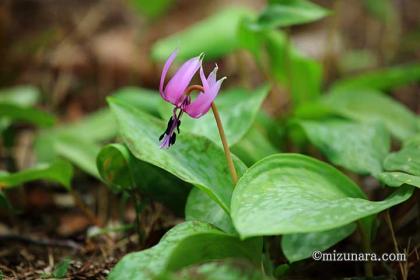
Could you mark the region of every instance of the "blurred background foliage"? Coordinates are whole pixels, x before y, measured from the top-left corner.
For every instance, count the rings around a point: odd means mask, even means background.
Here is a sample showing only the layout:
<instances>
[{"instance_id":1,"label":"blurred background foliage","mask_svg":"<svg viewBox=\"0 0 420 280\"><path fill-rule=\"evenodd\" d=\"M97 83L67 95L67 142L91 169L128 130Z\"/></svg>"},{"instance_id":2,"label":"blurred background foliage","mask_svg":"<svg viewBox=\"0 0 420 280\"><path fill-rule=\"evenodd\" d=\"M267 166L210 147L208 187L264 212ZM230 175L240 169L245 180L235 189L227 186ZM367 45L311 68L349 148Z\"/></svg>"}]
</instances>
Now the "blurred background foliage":
<instances>
[{"instance_id":1,"label":"blurred background foliage","mask_svg":"<svg viewBox=\"0 0 420 280\"><path fill-rule=\"evenodd\" d=\"M314 1L262 0L207 1L169 0L75 0L71 1L3 0L0 5L0 134L0 205L4 206L0 214L8 226L3 231L67 237L87 238L84 234L95 226L125 231L133 229L125 226L136 220L142 230L143 239L134 246L145 248L154 244L166 230L181 220L191 185L181 181L172 175L134 157L124 144L118 144L117 125L111 112L106 105L107 96L128 102L154 116L166 119L168 112L156 92L163 62L175 48L179 48L178 63L205 51L206 73L217 63L222 74L228 77L224 84L224 91L218 100L233 152L249 166L265 156L281 151L300 152L328 160L355 173L379 176L382 160L392 164L392 157L386 157L389 148L398 149L403 141L414 135L419 128L420 99L419 95L420 63L420 2L413 0L318 0ZM358 140L376 144L366 148L369 155L366 162L354 162L345 157L353 152L346 144L330 147L331 139L340 139L350 131ZM200 124L187 119L183 125L186 130L217 141L212 122L206 116ZM356 126L351 122L332 120L320 123L316 121L330 115L361 122L381 120L384 124ZM104 267L111 266L123 254L133 249L128 243L109 253L113 258L103 262ZM352 175L369 190L370 178ZM4 262L18 264L23 261L21 256ZM191 191L189 201L203 199ZM228 269L210 264L212 270ZM325 129L341 133L324 134ZM187 220L194 214L186 210ZM372 191L371 198L382 196ZM20 223L11 222L20 216ZM25 183L26 188L15 188ZM51 215L50 208L58 210ZM39 183L42 178L49 183ZM92 255L99 255L93 248ZM246 100L238 97L248 95Z\"/></svg>"}]
</instances>

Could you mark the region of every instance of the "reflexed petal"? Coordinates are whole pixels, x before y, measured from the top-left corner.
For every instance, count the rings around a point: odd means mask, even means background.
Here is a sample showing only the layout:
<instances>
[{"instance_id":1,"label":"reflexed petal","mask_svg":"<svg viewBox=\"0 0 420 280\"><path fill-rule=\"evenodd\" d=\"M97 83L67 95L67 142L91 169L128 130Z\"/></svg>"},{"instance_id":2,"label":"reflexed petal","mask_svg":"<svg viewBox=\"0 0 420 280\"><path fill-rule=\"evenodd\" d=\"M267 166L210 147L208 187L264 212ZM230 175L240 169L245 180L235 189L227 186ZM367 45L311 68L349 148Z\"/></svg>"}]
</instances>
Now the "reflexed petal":
<instances>
[{"instance_id":1,"label":"reflexed petal","mask_svg":"<svg viewBox=\"0 0 420 280\"><path fill-rule=\"evenodd\" d=\"M215 69L208 77L207 81L209 85L208 90L205 90L205 92L200 92L196 99L190 104L185 107L184 111L190 116L194 118L198 118L207 113L210 108L212 103L216 97L220 89L222 83L225 78L220 79L216 83L215 78L217 69ZM214 82L212 81L214 77Z\"/></svg>"},{"instance_id":2,"label":"reflexed petal","mask_svg":"<svg viewBox=\"0 0 420 280\"><path fill-rule=\"evenodd\" d=\"M185 91L192 79L195 74L201 66L201 55L188 60L184 63L175 74L168 83L164 90L164 99L170 102L176 106L178 106L183 102L182 97Z\"/></svg>"},{"instance_id":3,"label":"reflexed petal","mask_svg":"<svg viewBox=\"0 0 420 280\"><path fill-rule=\"evenodd\" d=\"M200 76L202 83L202 85L204 89L204 91L207 91L209 87L207 80L207 78L205 76L204 71L202 67L200 67Z\"/></svg>"},{"instance_id":4,"label":"reflexed petal","mask_svg":"<svg viewBox=\"0 0 420 280\"><path fill-rule=\"evenodd\" d=\"M165 63L161 76L159 90L161 95L165 100L163 89L164 84L167 73L169 69L172 64L178 53L178 52L177 48L169 57Z\"/></svg>"}]
</instances>

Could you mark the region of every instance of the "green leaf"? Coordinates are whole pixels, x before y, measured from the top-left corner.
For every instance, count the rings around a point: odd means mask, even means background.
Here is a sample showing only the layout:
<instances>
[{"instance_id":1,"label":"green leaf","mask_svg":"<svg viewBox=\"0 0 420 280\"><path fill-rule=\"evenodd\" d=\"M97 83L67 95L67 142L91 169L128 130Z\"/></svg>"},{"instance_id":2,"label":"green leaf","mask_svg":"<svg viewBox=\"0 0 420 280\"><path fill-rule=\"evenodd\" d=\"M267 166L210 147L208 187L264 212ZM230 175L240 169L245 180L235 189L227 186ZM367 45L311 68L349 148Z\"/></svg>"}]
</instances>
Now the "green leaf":
<instances>
[{"instance_id":1,"label":"green leaf","mask_svg":"<svg viewBox=\"0 0 420 280\"><path fill-rule=\"evenodd\" d=\"M384 169L388 171L402 171L408 173L412 175L420 176L420 138L416 137L414 138L410 138L405 144L402 149L397 152L389 154L384 161Z\"/></svg>"},{"instance_id":2,"label":"green leaf","mask_svg":"<svg viewBox=\"0 0 420 280\"><path fill-rule=\"evenodd\" d=\"M268 93L268 86L263 86L254 91L250 91L241 89L235 89L222 92L215 101L218 108L228 142L229 145L232 146L244 137L254 121L261 105ZM207 114L198 119L194 119L187 116L182 119L181 131L187 131L194 134L204 136L208 138L218 145L222 145L213 113L210 110ZM162 100L160 108L161 116L167 121L172 115L173 109L173 105Z\"/></svg>"},{"instance_id":3,"label":"green leaf","mask_svg":"<svg viewBox=\"0 0 420 280\"><path fill-rule=\"evenodd\" d=\"M249 166L261 159L269 155L274 154L279 152L279 150L273 146L264 134L260 130L258 126L254 124L248 131L246 134L239 142L232 146L231 151L236 155L245 163Z\"/></svg>"},{"instance_id":4,"label":"green leaf","mask_svg":"<svg viewBox=\"0 0 420 280\"><path fill-rule=\"evenodd\" d=\"M323 103L328 106L331 111L339 115L356 121L365 122L383 122L386 127L391 133L394 136L401 140L403 140L415 134L417 130L417 120L413 113L392 99L374 90L351 90L347 91L334 91L330 94L324 97Z\"/></svg>"},{"instance_id":5,"label":"green leaf","mask_svg":"<svg viewBox=\"0 0 420 280\"><path fill-rule=\"evenodd\" d=\"M420 176L411 175L406 173L400 172L384 172L380 174L379 173L379 177L380 181L391 187L399 187L403 185L404 184L415 186L419 188L420 188Z\"/></svg>"},{"instance_id":6,"label":"green leaf","mask_svg":"<svg viewBox=\"0 0 420 280\"><path fill-rule=\"evenodd\" d=\"M101 177L114 192L130 192L134 188L138 188L143 195L149 198L162 202L173 210L177 211L184 207L190 186L169 173L145 162L136 159L124 145L120 144L111 144L102 148L97 158L97 167Z\"/></svg>"},{"instance_id":7,"label":"green leaf","mask_svg":"<svg viewBox=\"0 0 420 280\"><path fill-rule=\"evenodd\" d=\"M361 74L339 80L332 85L331 90L332 92L342 90L349 91L357 89L374 89L387 91L403 85L411 83L420 80L420 64L409 64L407 65L397 66L386 69L382 69Z\"/></svg>"},{"instance_id":8,"label":"green leaf","mask_svg":"<svg viewBox=\"0 0 420 280\"><path fill-rule=\"evenodd\" d=\"M209 198L209 196L198 188L193 188L189 194L185 208L185 219L188 221L199 221L208 223L217 227L227 233L237 234L233 226L232 221L229 215L216 202Z\"/></svg>"},{"instance_id":9,"label":"green leaf","mask_svg":"<svg viewBox=\"0 0 420 280\"><path fill-rule=\"evenodd\" d=\"M122 100L130 104L135 107L151 114L155 116L159 116L158 108L160 103L162 99L159 92L153 90L137 87L126 87L118 89L113 95L116 98Z\"/></svg>"},{"instance_id":10,"label":"green leaf","mask_svg":"<svg viewBox=\"0 0 420 280\"><path fill-rule=\"evenodd\" d=\"M287 1L283 1L269 5L260 15L257 21L257 26L263 28L272 28L285 27L312 22L323 18L329 14L328 10L309 1L303 0L289 0Z\"/></svg>"},{"instance_id":11,"label":"green leaf","mask_svg":"<svg viewBox=\"0 0 420 280\"><path fill-rule=\"evenodd\" d=\"M179 48L178 59L183 61L200 54L204 51L206 59L213 59L218 58L234 51L240 46L236 35L239 24L242 18L253 14L247 8L235 6L218 11L214 14L206 19L195 24L187 29L163 39L159 40L152 48L152 57L157 60L161 61L165 61L174 50Z\"/></svg>"},{"instance_id":12,"label":"green leaf","mask_svg":"<svg viewBox=\"0 0 420 280\"><path fill-rule=\"evenodd\" d=\"M128 254L117 264L111 272L108 278L110 280L129 279L131 280L140 279L144 280L151 279L166 271L174 271L192 264L212 260L232 257L248 259L256 264L260 261L261 257L262 246L261 239L252 239L241 241L236 237L225 233L207 224L195 221L196 222L186 222L178 225L165 234L165 235L157 245L149 249L135 253Z\"/></svg>"},{"instance_id":13,"label":"green leaf","mask_svg":"<svg viewBox=\"0 0 420 280\"><path fill-rule=\"evenodd\" d=\"M0 187L6 189L15 187L27 182L37 180L45 180L55 182L60 184L69 189L73 171L71 166L68 162L64 161L57 161L51 164L40 164L34 167L30 168L14 173L0 173Z\"/></svg>"},{"instance_id":14,"label":"green leaf","mask_svg":"<svg viewBox=\"0 0 420 280\"><path fill-rule=\"evenodd\" d=\"M47 131L42 131L36 140L35 147L35 151L38 162L49 163L61 157L67 160L85 172L94 177L99 178L99 175L96 166L96 157L100 149L100 145L76 135L54 133L54 131L46 130Z\"/></svg>"},{"instance_id":15,"label":"green leaf","mask_svg":"<svg viewBox=\"0 0 420 280\"><path fill-rule=\"evenodd\" d=\"M289 89L294 105L299 105L314 100L320 95L322 79L322 65L318 62L312 59L306 57L295 48L284 33L279 31L266 32L266 50L269 57L267 62L270 66L271 73L281 84ZM303 75L305 77L304 82L302 79Z\"/></svg>"},{"instance_id":16,"label":"green leaf","mask_svg":"<svg viewBox=\"0 0 420 280\"><path fill-rule=\"evenodd\" d=\"M290 66L290 87L291 95L293 102L295 106L301 104L315 100L319 96L321 91L322 73L322 65L318 62L312 59L306 58L300 55L294 55L289 59L291 59ZM304 81L302 81L302 77L305 77Z\"/></svg>"},{"instance_id":17,"label":"green leaf","mask_svg":"<svg viewBox=\"0 0 420 280\"><path fill-rule=\"evenodd\" d=\"M0 208L3 208L8 210L13 209L13 208L8 199L5 193L0 189ZM2 173L4 175L5 173L0 171L0 177Z\"/></svg>"},{"instance_id":18,"label":"green leaf","mask_svg":"<svg viewBox=\"0 0 420 280\"><path fill-rule=\"evenodd\" d=\"M115 136L117 132L117 128L115 120L112 113L109 109L101 109L76 122L58 127L48 132L49 134L53 133L58 135L66 135L75 136L82 139L93 142L100 141L108 140Z\"/></svg>"},{"instance_id":19,"label":"green leaf","mask_svg":"<svg viewBox=\"0 0 420 280\"><path fill-rule=\"evenodd\" d=\"M257 268L249 262L237 260L226 260L217 262L216 261L187 267L175 273L166 273L156 278L155 280L198 280L196 279L205 280L265 280L272 279L265 275Z\"/></svg>"},{"instance_id":20,"label":"green leaf","mask_svg":"<svg viewBox=\"0 0 420 280\"><path fill-rule=\"evenodd\" d=\"M309 157L297 154L277 154L266 158L258 162L253 166L242 176L234 190L231 203L231 216L235 227L242 238L254 236L271 235L324 231L340 227L389 208L408 199L412 195L413 188L409 187L400 188L393 194L383 201L370 201L366 199L364 194L351 180L336 169L325 163Z\"/></svg>"},{"instance_id":21,"label":"green leaf","mask_svg":"<svg viewBox=\"0 0 420 280\"><path fill-rule=\"evenodd\" d=\"M397 10L393 3L393 1L389 0L363 0L362 2L363 4L371 14L379 19L384 23L386 24L393 20L398 14Z\"/></svg>"},{"instance_id":22,"label":"green leaf","mask_svg":"<svg viewBox=\"0 0 420 280\"><path fill-rule=\"evenodd\" d=\"M159 149L159 137L166 128L166 123L130 106L130 105L110 97L109 101L111 108L116 117L122 139L134 156L140 160L144 161L161 168L181 179L198 187L204 191L227 211L229 211L230 199L233 187L224 154L222 149L206 138L197 136L184 132L177 137L177 143L169 149ZM234 157L235 166L239 174L242 174L246 168L244 164Z\"/></svg>"},{"instance_id":23,"label":"green leaf","mask_svg":"<svg viewBox=\"0 0 420 280\"><path fill-rule=\"evenodd\" d=\"M296 234L288 234L283 236L281 242L282 250L289 262L294 262L302 260L311 257L314 251L324 251L351 235L356 229L356 224L353 223L326 231L306 233Z\"/></svg>"},{"instance_id":24,"label":"green leaf","mask_svg":"<svg viewBox=\"0 0 420 280\"><path fill-rule=\"evenodd\" d=\"M149 17L152 18L156 17L164 13L170 6L173 2L173 0L156 0L152 1L146 0L130 0L129 3L131 3L133 7L137 9L140 13Z\"/></svg>"},{"instance_id":25,"label":"green leaf","mask_svg":"<svg viewBox=\"0 0 420 280\"><path fill-rule=\"evenodd\" d=\"M391 153L385 158L384 163L384 169L391 172L385 172L381 173L379 179L387 185L393 187L398 187L404 184L412 185L420 188L420 133L410 138L405 141L402 149L395 153Z\"/></svg>"},{"instance_id":26,"label":"green leaf","mask_svg":"<svg viewBox=\"0 0 420 280\"><path fill-rule=\"evenodd\" d=\"M53 275L54 278L63 278L66 276L71 263L71 259L69 258L65 258L59 263L57 265L54 270L52 275Z\"/></svg>"},{"instance_id":27,"label":"green leaf","mask_svg":"<svg viewBox=\"0 0 420 280\"><path fill-rule=\"evenodd\" d=\"M11 104L23 107L30 107L36 104L39 100L40 93L37 88L29 85L20 85L22 86L17 86L10 88L5 88L0 90L0 103L5 104Z\"/></svg>"},{"instance_id":28,"label":"green leaf","mask_svg":"<svg viewBox=\"0 0 420 280\"><path fill-rule=\"evenodd\" d=\"M382 162L388 153L390 146L390 138L388 133L381 123L365 124L355 123L350 121L334 119L316 121L298 121L305 131L310 141L314 145L324 154L325 154L332 163L342 166L356 173L378 175L382 170Z\"/></svg>"},{"instance_id":29,"label":"green leaf","mask_svg":"<svg viewBox=\"0 0 420 280\"><path fill-rule=\"evenodd\" d=\"M9 119L13 121L21 121L33 124L43 127L51 126L55 123L55 118L51 115L45 112L32 108L28 107L24 107L17 105L4 103L0 103L0 119L5 118Z\"/></svg>"},{"instance_id":30,"label":"green leaf","mask_svg":"<svg viewBox=\"0 0 420 280\"><path fill-rule=\"evenodd\" d=\"M96 165L96 158L98 154L100 149L99 145L83 139L76 136L64 135L59 135L55 140L54 149L58 155L66 159L87 173L99 179L99 174Z\"/></svg>"}]
</instances>

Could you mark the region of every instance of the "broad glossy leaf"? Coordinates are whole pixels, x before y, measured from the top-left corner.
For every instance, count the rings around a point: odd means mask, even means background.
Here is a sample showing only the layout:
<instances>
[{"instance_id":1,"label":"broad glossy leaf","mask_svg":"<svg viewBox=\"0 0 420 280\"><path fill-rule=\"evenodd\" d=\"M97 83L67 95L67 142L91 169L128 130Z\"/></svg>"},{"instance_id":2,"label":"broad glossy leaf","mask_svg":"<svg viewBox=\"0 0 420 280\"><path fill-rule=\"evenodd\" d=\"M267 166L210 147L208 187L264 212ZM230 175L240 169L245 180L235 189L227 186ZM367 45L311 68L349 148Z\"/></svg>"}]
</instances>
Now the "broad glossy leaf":
<instances>
[{"instance_id":1,"label":"broad glossy leaf","mask_svg":"<svg viewBox=\"0 0 420 280\"><path fill-rule=\"evenodd\" d=\"M205 280L267 280L272 279L265 275L264 275L262 271L254 265L248 262L241 260L223 260L225 261L211 262L187 267L177 272L167 273L156 278L155 280L198 280L196 279Z\"/></svg>"},{"instance_id":2,"label":"broad glossy leaf","mask_svg":"<svg viewBox=\"0 0 420 280\"><path fill-rule=\"evenodd\" d=\"M257 21L257 26L265 28L273 28L284 27L301 24L312 22L321 19L329 14L328 10L309 1L303 0L286 0L288 1L283 1L269 5L260 15Z\"/></svg>"},{"instance_id":3,"label":"broad glossy leaf","mask_svg":"<svg viewBox=\"0 0 420 280\"><path fill-rule=\"evenodd\" d=\"M382 182L388 186L393 187L399 187L403 185L404 184L415 186L419 188L420 188L420 176L417 176L401 172L384 172L380 174L379 173L379 178Z\"/></svg>"},{"instance_id":4,"label":"broad glossy leaf","mask_svg":"<svg viewBox=\"0 0 420 280\"><path fill-rule=\"evenodd\" d=\"M221 93L217 98L215 102L219 111L229 145L231 146L238 142L247 133L254 121L262 103L267 95L269 90L268 86L263 86L254 91L239 89L229 90ZM194 119L187 116L182 118L181 131L187 131L197 135L201 135L207 137L220 146L222 145L214 117L210 109L209 113L198 119ZM173 105L162 101L160 110L163 118L167 121L172 115Z\"/></svg>"},{"instance_id":5,"label":"broad glossy leaf","mask_svg":"<svg viewBox=\"0 0 420 280\"><path fill-rule=\"evenodd\" d=\"M186 266L200 262L231 257L248 259L257 264L261 258L262 243L260 239L252 239L241 241L236 237L225 233L205 223L194 221L196 222L186 222L178 225L165 234L165 235L157 245L149 249L142 251L126 255L114 268L107 279L113 280L128 279L132 280L139 279L144 280L151 279L166 271L175 271Z\"/></svg>"},{"instance_id":6,"label":"broad glossy leaf","mask_svg":"<svg viewBox=\"0 0 420 280\"><path fill-rule=\"evenodd\" d=\"M351 77L342 79L336 82L332 85L331 90L332 91L344 90L349 91L357 89L369 89L386 90L390 90L399 86L411 83L420 80L420 64L407 64L409 65L398 66L386 69L382 69L366 73L364 73Z\"/></svg>"},{"instance_id":7,"label":"broad glossy leaf","mask_svg":"<svg viewBox=\"0 0 420 280\"><path fill-rule=\"evenodd\" d=\"M194 221L194 220L208 223L213 225L217 227L227 233L237 234L233 226L232 221L229 215L214 201L204 192L197 188L193 188L189 194L185 208L185 219L188 221Z\"/></svg>"},{"instance_id":8,"label":"broad glossy leaf","mask_svg":"<svg viewBox=\"0 0 420 280\"><path fill-rule=\"evenodd\" d=\"M351 224L325 231L317 232L294 234L290 234L282 236L281 244L283 252L289 262L294 262L305 259L311 257L314 251L324 251L346 238L354 232L356 228L356 224L352 223Z\"/></svg>"},{"instance_id":9,"label":"broad glossy leaf","mask_svg":"<svg viewBox=\"0 0 420 280\"><path fill-rule=\"evenodd\" d=\"M152 48L152 57L157 60L161 61L165 61L174 50L179 48L178 59L185 60L198 55L204 51L206 59L214 59L230 53L239 47L239 43L236 36L238 27L241 19L253 13L244 7L237 6L218 11L209 17L180 32L158 41Z\"/></svg>"},{"instance_id":10,"label":"broad glossy leaf","mask_svg":"<svg viewBox=\"0 0 420 280\"><path fill-rule=\"evenodd\" d=\"M21 121L37 125L43 127L48 127L53 125L56 119L51 115L43 111L38 110L34 108L27 107L23 107L18 105L4 103L0 103L0 118L6 118L12 121Z\"/></svg>"},{"instance_id":11,"label":"broad glossy leaf","mask_svg":"<svg viewBox=\"0 0 420 280\"><path fill-rule=\"evenodd\" d=\"M134 188L138 188L142 194L150 198L160 201L169 206L173 210L178 211L184 207L188 192L192 187L165 171L147 163L136 159L124 145L120 144L111 144L102 148L97 158L97 167L101 177L114 192L129 192Z\"/></svg>"},{"instance_id":12,"label":"broad glossy leaf","mask_svg":"<svg viewBox=\"0 0 420 280\"><path fill-rule=\"evenodd\" d=\"M390 98L374 90L347 90L345 91L335 91L325 97L323 101L325 105L329 106L329 109L335 113L348 118L351 119L362 122L372 122L381 121L392 134L399 139L403 140L415 134L417 130L417 120L413 113L397 102Z\"/></svg>"},{"instance_id":13,"label":"broad glossy leaf","mask_svg":"<svg viewBox=\"0 0 420 280\"><path fill-rule=\"evenodd\" d=\"M65 161L57 161L51 164L40 164L31 168L26 169L15 173L6 173L4 172L0 173L0 187L6 189L15 187L27 182L37 180L43 180L55 182L60 184L69 190L71 186L70 184L73 172L71 165Z\"/></svg>"},{"instance_id":14,"label":"broad glossy leaf","mask_svg":"<svg viewBox=\"0 0 420 280\"><path fill-rule=\"evenodd\" d=\"M223 207L227 211L229 211L230 199L233 187L224 154L222 149L206 138L183 132L178 135L176 144L167 150L159 148L159 137L166 128L166 123L131 106L121 101L114 99L109 99L110 106L117 119L121 136L124 142L135 157L163 169L184 181L192 184L200 188ZM239 174L242 174L246 168L242 162L234 157L235 166Z\"/></svg>"},{"instance_id":15,"label":"broad glossy leaf","mask_svg":"<svg viewBox=\"0 0 420 280\"><path fill-rule=\"evenodd\" d=\"M388 153L390 146L390 138L388 133L381 123L363 124L344 120L332 119L326 119L318 121L298 121L305 131L311 143L317 147L321 152L327 156L330 161L337 165L342 166L356 173L369 174L376 175L382 171L382 162Z\"/></svg>"},{"instance_id":16,"label":"broad glossy leaf","mask_svg":"<svg viewBox=\"0 0 420 280\"><path fill-rule=\"evenodd\" d=\"M39 100L40 93L37 88L29 85L20 85L22 86L17 86L10 88L4 88L0 90L0 103L5 104L12 104L24 107L30 107L36 104Z\"/></svg>"},{"instance_id":17,"label":"broad glossy leaf","mask_svg":"<svg viewBox=\"0 0 420 280\"><path fill-rule=\"evenodd\" d=\"M409 187L400 188L385 200L381 201L368 201L362 191L351 180L336 169L325 163L309 157L297 154L278 154L266 158L258 162L253 166L242 176L237 185L232 196L231 207L231 216L235 227L242 238L254 236L271 235L324 231L343 226L363 218L380 212L406 200L411 196L413 188Z\"/></svg>"}]
</instances>

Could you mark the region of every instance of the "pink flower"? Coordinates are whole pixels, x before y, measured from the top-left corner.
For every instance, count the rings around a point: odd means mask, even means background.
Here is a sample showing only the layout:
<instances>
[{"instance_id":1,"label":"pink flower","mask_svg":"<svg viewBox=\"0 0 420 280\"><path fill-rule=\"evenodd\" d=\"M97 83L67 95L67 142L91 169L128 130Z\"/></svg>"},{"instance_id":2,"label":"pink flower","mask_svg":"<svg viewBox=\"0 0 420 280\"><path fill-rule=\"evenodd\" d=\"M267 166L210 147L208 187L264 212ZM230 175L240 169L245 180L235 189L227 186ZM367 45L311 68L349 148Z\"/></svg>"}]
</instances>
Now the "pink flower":
<instances>
[{"instance_id":1,"label":"pink flower","mask_svg":"<svg viewBox=\"0 0 420 280\"><path fill-rule=\"evenodd\" d=\"M180 119L184 111L192 118L199 118L208 112L219 91L224 78L216 80L217 65L206 79L202 66L202 55L192 58L187 61L181 66L170 80L164 88L165 77L177 54L175 50L169 57L164 66L161 76L159 90L162 97L165 101L169 102L175 106L172 116L169 121L166 129L159 139L161 141L160 148L168 148L175 143L176 139L175 129L180 133L179 127L181 123ZM199 69L202 86L198 85L190 86L191 80ZM191 102L190 92L194 89L199 89L200 91L197 97Z\"/></svg>"}]
</instances>

